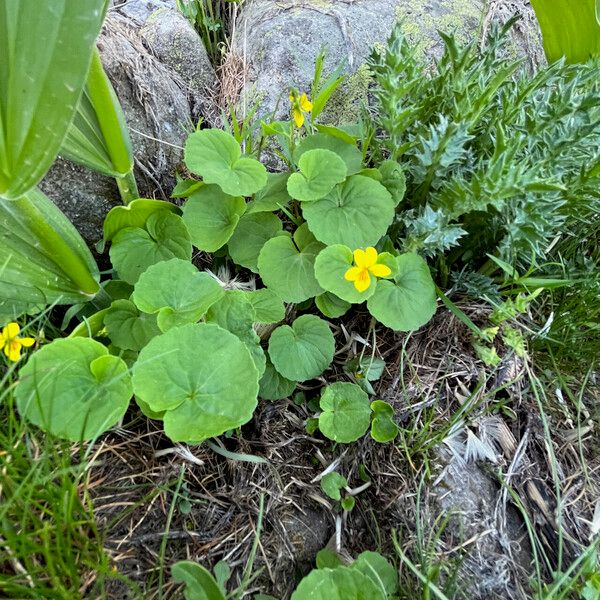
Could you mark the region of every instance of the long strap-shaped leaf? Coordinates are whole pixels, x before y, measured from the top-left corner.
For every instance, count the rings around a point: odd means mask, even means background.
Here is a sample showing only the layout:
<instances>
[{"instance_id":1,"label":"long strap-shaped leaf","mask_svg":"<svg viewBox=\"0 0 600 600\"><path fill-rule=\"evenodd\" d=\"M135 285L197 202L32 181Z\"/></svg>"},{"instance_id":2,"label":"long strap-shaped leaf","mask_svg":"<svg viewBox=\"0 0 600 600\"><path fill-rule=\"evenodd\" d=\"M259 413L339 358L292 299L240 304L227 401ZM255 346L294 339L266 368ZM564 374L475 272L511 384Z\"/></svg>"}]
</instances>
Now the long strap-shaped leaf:
<instances>
[{"instance_id":1,"label":"long strap-shaped leaf","mask_svg":"<svg viewBox=\"0 0 600 600\"><path fill-rule=\"evenodd\" d=\"M120 188L123 193L123 186L129 186L123 200L130 201L138 197L136 184L132 174L133 166L133 155L126 121L119 101L101 63L97 49L93 55L87 81L73 121L60 151L61 155L100 173L117 178Z\"/></svg>"},{"instance_id":2,"label":"long strap-shaped leaf","mask_svg":"<svg viewBox=\"0 0 600 600\"><path fill-rule=\"evenodd\" d=\"M95 41L100 29L106 6L106 0L0 0L0 196L9 199L18 198L38 183L54 161L75 111L89 68Z\"/></svg>"},{"instance_id":3,"label":"long strap-shaped leaf","mask_svg":"<svg viewBox=\"0 0 600 600\"><path fill-rule=\"evenodd\" d=\"M590 57L600 55L600 25L598 21L598 15L600 11L600 2L596 0L530 0L535 12L542 31L544 47L547 59L551 63L565 56L567 63L578 63L587 61Z\"/></svg>"},{"instance_id":4,"label":"long strap-shaped leaf","mask_svg":"<svg viewBox=\"0 0 600 600\"><path fill-rule=\"evenodd\" d=\"M11 318L41 305L83 302L91 299L99 289L99 272L94 260L84 241L64 214L39 189L34 188L16 201L0 201L0 321Z\"/></svg>"}]
</instances>

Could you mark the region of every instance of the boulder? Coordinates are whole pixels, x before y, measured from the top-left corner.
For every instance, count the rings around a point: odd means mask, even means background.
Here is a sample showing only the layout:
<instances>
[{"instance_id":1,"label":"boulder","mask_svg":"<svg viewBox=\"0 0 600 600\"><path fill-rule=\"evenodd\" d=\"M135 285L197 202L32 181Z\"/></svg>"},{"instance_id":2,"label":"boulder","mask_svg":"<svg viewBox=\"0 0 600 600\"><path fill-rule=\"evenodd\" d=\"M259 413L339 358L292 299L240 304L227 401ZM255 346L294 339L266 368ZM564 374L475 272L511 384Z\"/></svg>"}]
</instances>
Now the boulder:
<instances>
[{"instance_id":1,"label":"boulder","mask_svg":"<svg viewBox=\"0 0 600 600\"><path fill-rule=\"evenodd\" d=\"M521 14L528 25L514 30L514 53L531 57L532 64L537 64L541 55L541 45L532 10L527 0L514 0L509 10L498 2L487 3L482 0L247 0L243 5L236 24L232 47L234 52L247 58L248 75L244 92L244 104L249 107L258 102L257 118L274 113L275 118L285 118L289 110L287 95L292 85L303 91L309 90L313 75L315 59L324 43L327 49L325 71L329 72L341 63L350 77L334 97L325 116L332 122L350 121L356 118L361 100L366 100L370 80L365 64L373 45L385 43L396 21L400 20L405 33L423 55L430 58L438 57L443 49L437 29L456 34L459 41L466 42L484 34L495 19L505 20L514 14Z\"/></svg>"},{"instance_id":2,"label":"boulder","mask_svg":"<svg viewBox=\"0 0 600 600\"><path fill-rule=\"evenodd\" d=\"M143 25L154 12L162 8L176 9L176 0L124 0L112 0L112 10L116 11L130 19L139 26Z\"/></svg>"}]
</instances>

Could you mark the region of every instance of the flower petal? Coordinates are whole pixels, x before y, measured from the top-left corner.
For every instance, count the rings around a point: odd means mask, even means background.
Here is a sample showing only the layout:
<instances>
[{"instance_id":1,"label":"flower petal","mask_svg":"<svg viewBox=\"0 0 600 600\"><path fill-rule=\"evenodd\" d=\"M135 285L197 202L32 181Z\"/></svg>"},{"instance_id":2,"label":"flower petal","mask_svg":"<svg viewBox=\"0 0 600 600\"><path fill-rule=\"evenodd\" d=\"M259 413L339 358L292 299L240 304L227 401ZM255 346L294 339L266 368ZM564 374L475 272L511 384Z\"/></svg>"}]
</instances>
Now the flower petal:
<instances>
[{"instance_id":1,"label":"flower petal","mask_svg":"<svg viewBox=\"0 0 600 600\"><path fill-rule=\"evenodd\" d=\"M5 352L8 357L10 361L16 362L20 359L21 351L21 344L16 340L9 343L5 348Z\"/></svg>"},{"instance_id":2,"label":"flower petal","mask_svg":"<svg viewBox=\"0 0 600 600\"><path fill-rule=\"evenodd\" d=\"M365 251L365 266L368 268L374 265L377 261L378 254L375 248L371 247L367 247Z\"/></svg>"},{"instance_id":3,"label":"flower petal","mask_svg":"<svg viewBox=\"0 0 600 600\"><path fill-rule=\"evenodd\" d=\"M357 291L362 292L368 289L371 283L371 279L368 270L361 270L359 278L355 282L354 280L354 285Z\"/></svg>"},{"instance_id":4,"label":"flower petal","mask_svg":"<svg viewBox=\"0 0 600 600\"><path fill-rule=\"evenodd\" d=\"M0 332L0 349L1 351L6 342L6 340L3 334L3 333Z\"/></svg>"},{"instance_id":5,"label":"flower petal","mask_svg":"<svg viewBox=\"0 0 600 600\"><path fill-rule=\"evenodd\" d=\"M35 343L35 339L33 338L25 337L23 338L18 338L18 342L24 347L30 347L34 345Z\"/></svg>"},{"instance_id":6,"label":"flower petal","mask_svg":"<svg viewBox=\"0 0 600 600\"><path fill-rule=\"evenodd\" d=\"M4 337L8 339L14 338L20 333L20 328L18 324L14 322L12 322L5 326L2 333Z\"/></svg>"},{"instance_id":7,"label":"flower petal","mask_svg":"<svg viewBox=\"0 0 600 600\"><path fill-rule=\"evenodd\" d=\"M344 276L344 278L348 281L355 281L359 278L361 273L361 269L357 267L353 266L355 267L350 267L346 272Z\"/></svg>"},{"instance_id":8,"label":"flower petal","mask_svg":"<svg viewBox=\"0 0 600 600\"><path fill-rule=\"evenodd\" d=\"M304 124L305 119L303 114L298 108L294 107L292 110L292 114L295 125L299 128Z\"/></svg>"},{"instance_id":9,"label":"flower petal","mask_svg":"<svg viewBox=\"0 0 600 600\"><path fill-rule=\"evenodd\" d=\"M388 277L391 273L391 269L387 265L381 264L373 264L369 269L370 273L377 277Z\"/></svg>"},{"instance_id":10,"label":"flower petal","mask_svg":"<svg viewBox=\"0 0 600 600\"><path fill-rule=\"evenodd\" d=\"M354 261L356 266L360 268L365 268L367 267L366 262L366 258L365 251L361 249L356 249L353 253Z\"/></svg>"},{"instance_id":11,"label":"flower petal","mask_svg":"<svg viewBox=\"0 0 600 600\"><path fill-rule=\"evenodd\" d=\"M313 110L313 105L311 101L308 99L307 93L303 93L300 98L300 102L299 100L301 110L305 112L309 112Z\"/></svg>"}]
</instances>

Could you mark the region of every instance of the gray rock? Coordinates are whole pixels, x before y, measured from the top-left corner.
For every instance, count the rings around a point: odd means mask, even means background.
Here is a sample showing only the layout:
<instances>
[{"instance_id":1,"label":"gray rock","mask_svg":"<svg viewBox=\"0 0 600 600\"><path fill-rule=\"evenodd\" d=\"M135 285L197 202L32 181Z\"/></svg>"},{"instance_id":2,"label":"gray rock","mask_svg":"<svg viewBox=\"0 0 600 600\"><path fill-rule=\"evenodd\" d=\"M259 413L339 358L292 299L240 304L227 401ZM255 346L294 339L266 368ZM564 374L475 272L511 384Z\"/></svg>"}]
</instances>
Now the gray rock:
<instances>
[{"instance_id":1,"label":"gray rock","mask_svg":"<svg viewBox=\"0 0 600 600\"><path fill-rule=\"evenodd\" d=\"M188 88L197 113L207 112L211 109L210 96L217 87L217 76L200 37L196 31L185 17L179 11L163 8L153 13L147 20L145 25L140 31L140 35L161 63L173 70L178 75Z\"/></svg>"},{"instance_id":2,"label":"gray rock","mask_svg":"<svg viewBox=\"0 0 600 600\"><path fill-rule=\"evenodd\" d=\"M112 0L112 10L117 10L123 15L129 18L137 24L142 25L145 23L152 13L161 8L165 8L176 9L176 0Z\"/></svg>"},{"instance_id":3,"label":"gray rock","mask_svg":"<svg viewBox=\"0 0 600 600\"><path fill-rule=\"evenodd\" d=\"M249 74L244 92L246 107L261 101L257 116L262 117L274 112L276 119L287 116L289 109L287 98L289 88L293 86L308 92L313 75L315 57L325 42L328 51L325 70L330 72L337 64L346 63L346 73L352 74L339 94L335 94L328 118L332 122L352 121L355 117L360 100L366 99L369 77L364 65L373 45L385 43L396 21L401 19L405 33L423 55L432 58L441 55L442 45L436 29L455 33L460 41L466 42L479 35L498 17L506 20L514 11L497 8L498 2L487 3L482 0L247 0L242 7L235 30L233 48L236 53L247 57ZM541 47L536 31L530 27L516 32L515 52L535 54L534 62L538 60ZM530 24L534 16L527 0L514 0L511 4L515 12L525 14Z\"/></svg>"}]
</instances>

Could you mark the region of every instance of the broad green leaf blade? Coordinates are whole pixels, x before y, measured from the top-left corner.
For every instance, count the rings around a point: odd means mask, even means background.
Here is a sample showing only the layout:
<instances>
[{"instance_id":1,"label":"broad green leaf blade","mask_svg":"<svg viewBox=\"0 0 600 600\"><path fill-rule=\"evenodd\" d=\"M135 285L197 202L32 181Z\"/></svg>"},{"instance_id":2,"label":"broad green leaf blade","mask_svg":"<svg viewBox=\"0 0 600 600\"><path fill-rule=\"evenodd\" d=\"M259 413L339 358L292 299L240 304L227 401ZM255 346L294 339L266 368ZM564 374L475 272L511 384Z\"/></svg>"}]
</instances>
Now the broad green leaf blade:
<instances>
[{"instance_id":1,"label":"broad green leaf blade","mask_svg":"<svg viewBox=\"0 0 600 600\"><path fill-rule=\"evenodd\" d=\"M358 570L366 576L388 597L394 596L398 589L398 573L394 566L387 561L382 555L376 552L366 551L360 554L354 562L349 567Z\"/></svg>"},{"instance_id":2,"label":"broad green leaf blade","mask_svg":"<svg viewBox=\"0 0 600 600\"><path fill-rule=\"evenodd\" d=\"M200 565L191 561L180 561L171 566L171 572L174 580L185 584L184 594L185 600L226 600L214 578L209 571Z\"/></svg>"},{"instance_id":3,"label":"broad green leaf blade","mask_svg":"<svg viewBox=\"0 0 600 600\"><path fill-rule=\"evenodd\" d=\"M104 315L104 325L113 344L122 349L127 350L140 351L152 338L161 333L156 321L156 315L140 312L130 300L121 299L114 302Z\"/></svg>"},{"instance_id":4,"label":"broad green leaf blade","mask_svg":"<svg viewBox=\"0 0 600 600\"><path fill-rule=\"evenodd\" d=\"M258 257L265 243L282 232L283 226L281 220L275 215L269 212L261 213L245 214L240 218L236 228L228 242L228 250L233 261L237 264L246 267L254 272L258 272Z\"/></svg>"},{"instance_id":5,"label":"broad green leaf blade","mask_svg":"<svg viewBox=\"0 0 600 600\"><path fill-rule=\"evenodd\" d=\"M72 123L60 151L62 156L108 176L122 177L131 172L134 164L131 143L125 118L119 101L101 63L99 53L95 49L85 86Z\"/></svg>"},{"instance_id":6,"label":"broad green leaf blade","mask_svg":"<svg viewBox=\"0 0 600 600\"><path fill-rule=\"evenodd\" d=\"M285 306L282 300L273 291L266 288L245 292L244 293L251 303L255 311L255 322L266 324L276 323L285 319Z\"/></svg>"},{"instance_id":7,"label":"broad green leaf blade","mask_svg":"<svg viewBox=\"0 0 600 600\"><path fill-rule=\"evenodd\" d=\"M356 140L346 135L344 139L325 133L318 133L307 137L300 142L294 154L294 158L297 162L305 152L316 149L325 149L333 152L341 158L345 162L347 169L347 174L352 175L358 173L362 168L362 152L356 147ZM344 136L344 132L335 128L330 128L336 132Z\"/></svg>"},{"instance_id":8,"label":"broad green leaf blade","mask_svg":"<svg viewBox=\"0 0 600 600\"><path fill-rule=\"evenodd\" d=\"M600 54L600 24L597 17L598 5L597 0L530 0L535 12L542 31L544 48L549 63L555 62L564 56L568 63L580 63Z\"/></svg>"},{"instance_id":9,"label":"broad green leaf blade","mask_svg":"<svg viewBox=\"0 0 600 600\"><path fill-rule=\"evenodd\" d=\"M189 324L171 329L167 333L153 338L141 352L133 370L133 385L135 394L155 412L165 411L164 418L165 433L171 440L198 443L240 426L250 420L257 403L259 375L249 351L237 336L214 324Z\"/></svg>"},{"instance_id":10,"label":"broad green leaf blade","mask_svg":"<svg viewBox=\"0 0 600 600\"><path fill-rule=\"evenodd\" d=\"M350 303L343 300L330 292L326 292L321 294L315 298L315 304L321 313L328 318L338 318L342 316L350 309L351 305Z\"/></svg>"},{"instance_id":11,"label":"broad green leaf blade","mask_svg":"<svg viewBox=\"0 0 600 600\"><path fill-rule=\"evenodd\" d=\"M20 197L40 181L54 161L72 120L87 76L96 37L99 33L107 0L55 0L44 2L37 0L0 0L0 132L0 196L12 199Z\"/></svg>"},{"instance_id":12,"label":"broad green leaf blade","mask_svg":"<svg viewBox=\"0 0 600 600\"><path fill-rule=\"evenodd\" d=\"M73 304L89 301L99 290L99 271L87 246L71 223L50 200L39 189L33 189L18 200L12 201L0 200L0 314L9 319L36 307L54 303L63 304Z\"/></svg>"},{"instance_id":13,"label":"broad green leaf blade","mask_svg":"<svg viewBox=\"0 0 600 600\"><path fill-rule=\"evenodd\" d=\"M14 391L20 414L46 432L74 441L91 439L115 425L125 413L132 395L131 380L126 363L118 357L109 355L107 348L95 340L77 337L56 340L34 353L19 374L19 383Z\"/></svg>"},{"instance_id":14,"label":"broad green leaf blade","mask_svg":"<svg viewBox=\"0 0 600 600\"><path fill-rule=\"evenodd\" d=\"M344 489L348 484L347 479L338 473L334 471L323 476L320 481L321 488L327 496L334 500L341 501L341 495L340 490Z\"/></svg>"},{"instance_id":15,"label":"broad green leaf blade","mask_svg":"<svg viewBox=\"0 0 600 600\"><path fill-rule=\"evenodd\" d=\"M298 162L299 172L291 174L287 183L287 190L291 197L303 201L313 201L324 197L338 184L345 180L347 173L347 167L343 160L332 151L324 149L313 149L303 153Z\"/></svg>"},{"instance_id":16,"label":"broad green leaf blade","mask_svg":"<svg viewBox=\"0 0 600 600\"><path fill-rule=\"evenodd\" d=\"M344 382L337 382L325 388L320 400L320 406L323 412L319 415L319 428L326 437L337 442L348 443L355 441L364 435L370 425L371 408L367 394L356 384Z\"/></svg>"},{"instance_id":17,"label":"broad green leaf blade","mask_svg":"<svg viewBox=\"0 0 600 600\"><path fill-rule=\"evenodd\" d=\"M295 381L305 381L319 376L328 368L333 359L335 347L334 337L327 322L314 315L303 315L295 320L291 326L282 325L273 331L269 340L268 350L270 359L277 371L287 379Z\"/></svg>"},{"instance_id":18,"label":"broad green leaf blade","mask_svg":"<svg viewBox=\"0 0 600 600\"><path fill-rule=\"evenodd\" d=\"M394 411L392 406L386 402L381 400L377 400L371 403L371 408L373 412L373 416L371 426L371 435L374 440L381 443L385 443L393 440L399 432L399 428L394 419Z\"/></svg>"},{"instance_id":19,"label":"broad green leaf blade","mask_svg":"<svg viewBox=\"0 0 600 600\"><path fill-rule=\"evenodd\" d=\"M265 371L262 376L260 382L259 396L263 399L268 400L280 400L291 396L296 387L296 382L283 377L274 367L269 358L267 356Z\"/></svg>"},{"instance_id":20,"label":"broad green leaf blade","mask_svg":"<svg viewBox=\"0 0 600 600\"><path fill-rule=\"evenodd\" d=\"M372 580L358 570L347 567L337 567L333 569L327 568L314 570L300 582L296 590L291 596L291 600L387 600L387 595Z\"/></svg>"}]
</instances>

